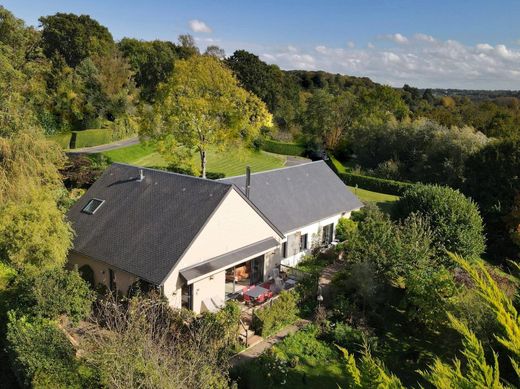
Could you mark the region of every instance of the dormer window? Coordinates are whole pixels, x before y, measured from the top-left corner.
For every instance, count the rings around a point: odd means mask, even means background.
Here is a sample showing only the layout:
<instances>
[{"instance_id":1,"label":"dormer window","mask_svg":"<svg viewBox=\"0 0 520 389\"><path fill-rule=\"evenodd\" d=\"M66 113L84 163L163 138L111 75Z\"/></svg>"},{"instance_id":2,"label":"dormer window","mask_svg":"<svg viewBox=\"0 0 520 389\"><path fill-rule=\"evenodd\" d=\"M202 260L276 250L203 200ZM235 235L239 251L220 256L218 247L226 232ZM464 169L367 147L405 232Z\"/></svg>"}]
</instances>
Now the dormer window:
<instances>
[{"instance_id":1,"label":"dormer window","mask_svg":"<svg viewBox=\"0 0 520 389\"><path fill-rule=\"evenodd\" d=\"M91 215L95 213L104 202L104 200L102 200L94 198L95 199L91 199L82 210L82 212L86 213Z\"/></svg>"}]
</instances>

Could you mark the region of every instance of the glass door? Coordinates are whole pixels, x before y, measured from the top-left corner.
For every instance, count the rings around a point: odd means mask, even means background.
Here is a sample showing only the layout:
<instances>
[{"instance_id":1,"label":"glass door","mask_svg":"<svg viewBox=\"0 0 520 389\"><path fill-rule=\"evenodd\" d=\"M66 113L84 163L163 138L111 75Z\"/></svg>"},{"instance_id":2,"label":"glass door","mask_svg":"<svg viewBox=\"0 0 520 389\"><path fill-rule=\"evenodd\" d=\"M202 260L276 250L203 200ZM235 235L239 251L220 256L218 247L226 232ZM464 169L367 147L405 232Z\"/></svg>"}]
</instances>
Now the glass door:
<instances>
[{"instance_id":1,"label":"glass door","mask_svg":"<svg viewBox=\"0 0 520 389\"><path fill-rule=\"evenodd\" d=\"M252 285L257 284L263 281L264 275L264 255L262 255L251 260L251 279L250 281Z\"/></svg>"}]
</instances>

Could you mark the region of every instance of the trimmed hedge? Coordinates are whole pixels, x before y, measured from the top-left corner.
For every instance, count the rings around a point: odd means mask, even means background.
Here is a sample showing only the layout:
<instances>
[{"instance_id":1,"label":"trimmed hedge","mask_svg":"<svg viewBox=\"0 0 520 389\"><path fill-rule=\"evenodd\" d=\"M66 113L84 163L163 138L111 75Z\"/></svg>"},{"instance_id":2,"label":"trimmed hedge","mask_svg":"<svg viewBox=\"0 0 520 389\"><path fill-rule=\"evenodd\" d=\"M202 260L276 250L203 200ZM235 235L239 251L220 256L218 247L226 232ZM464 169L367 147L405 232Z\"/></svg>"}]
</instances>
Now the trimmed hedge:
<instances>
[{"instance_id":1,"label":"trimmed hedge","mask_svg":"<svg viewBox=\"0 0 520 389\"><path fill-rule=\"evenodd\" d=\"M262 150L273 153L277 154L298 156L302 156L305 152L305 148L303 145L295 143L290 143L280 142L272 140L263 140L261 146Z\"/></svg>"},{"instance_id":2,"label":"trimmed hedge","mask_svg":"<svg viewBox=\"0 0 520 389\"><path fill-rule=\"evenodd\" d=\"M252 325L255 332L259 334L263 337L268 337L284 327L295 322L298 318L298 314L299 310L297 305L298 299L297 295L291 291L282 291L277 299L273 300L270 306L258 309L254 312Z\"/></svg>"},{"instance_id":3,"label":"trimmed hedge","mask_svg":"<svg viewBox=\"0 0 520 389\"><path fill-rule=\"evenodd\" d=\"M334 162L329 157L329 165L346 185L353 186L357 186L360 188L376 192L399 196L403 195L405 191L413 187L413 183L392 180L358 174L345 171L343 172L338 171L338 168Z\"/></svg>"},{"instance_id":4,"label":"trimmed hedge","mask_svg":"<svg viewBox=\"0 0 520 389\"><path fill-rule=\"evenodd\" d=\"M96 146L106 144L112 142L113 138L113 131L109 129L89 129L91 130L76 131L72 131L71 144L71 149Z\"/></svg>"},{"instance_id":5,"label":"trimmed hedge","mask_svg":"<svg viewBox=\"0 0 520 389\"><path fill-rule=\"evenodd\" d=\"M69 131L68 133L64 133L51 135L46 136L47 139L56 142L61 148L65 149L69 149L70 146L71 134Z\"/></svg>"}]
</instances>

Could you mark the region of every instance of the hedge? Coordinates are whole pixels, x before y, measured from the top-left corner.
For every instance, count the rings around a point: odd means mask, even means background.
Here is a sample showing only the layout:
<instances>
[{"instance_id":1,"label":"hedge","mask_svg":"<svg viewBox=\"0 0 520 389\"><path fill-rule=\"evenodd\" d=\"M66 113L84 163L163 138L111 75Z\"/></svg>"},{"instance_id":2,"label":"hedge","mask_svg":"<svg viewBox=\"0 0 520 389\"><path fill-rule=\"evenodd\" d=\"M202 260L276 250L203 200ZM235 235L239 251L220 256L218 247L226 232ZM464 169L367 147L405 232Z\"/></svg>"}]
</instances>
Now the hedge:
<instances>
[{"instance_id":1,"label":"hedge","mask_svg":"<svg viewBox=\"0 0 520 389\"><path fill-rule=\"evenodd\" d=\"M360 188L376 192L399 196L403 195L405 191L413 186L414 184L406 182L379 178L377 177L363 175L346 171L340 172L331 157L329 165L346 185L353 186L357 186Z\"/></svg>"},{"instance_id":2,"label":"hedge","mask_svg":"<svg viewBox=\"0 0 520 389\"><path fill-rule=\"evenodd\" d=\"M91 130L76 131L72 131L71 142L71 149L96 146L106 144L112 142L113 138L112 130L106 129L89 129Z\"/></svg>"},{"instance_id":3,"label":"hedge","mask_svg":"<svg viewBox=\"0 0 520 389\"><path fill-rule=\"evenodd\" d=\"M71 134L70 132L66 133L65 133L50 135L47 136L47 139L56 142L61 148L65 149L69 149L70 146Z\"/></svg>"},{"instance_id":4,"label":"hedge","mask_svg":"<svg viewBox=\"0 0 520 389\"><path fill-rule=\"evenodd\" d=\"M272 140L263 140L262 143L261 148L265 151L277 154L289 155L298 156L302 156L305 152L305 148L303 145L295 143L290 143L280 142Z\"/></svg>"},{"instance_id":5,"label":"hedge","mask_svg":"<svg viewBox=\"0 0 520 389\"><path fill-rule=\"evenodd\" d=\"M297 305L298 299L297 295L291 291L282 291L276 300L273 300L270 306L261 308L254 312L252 325L255 332L259 334L263 337L268 337L284 327L295 322L298 318L298 314L299 310Z\"/></svg>"}]
</instances>

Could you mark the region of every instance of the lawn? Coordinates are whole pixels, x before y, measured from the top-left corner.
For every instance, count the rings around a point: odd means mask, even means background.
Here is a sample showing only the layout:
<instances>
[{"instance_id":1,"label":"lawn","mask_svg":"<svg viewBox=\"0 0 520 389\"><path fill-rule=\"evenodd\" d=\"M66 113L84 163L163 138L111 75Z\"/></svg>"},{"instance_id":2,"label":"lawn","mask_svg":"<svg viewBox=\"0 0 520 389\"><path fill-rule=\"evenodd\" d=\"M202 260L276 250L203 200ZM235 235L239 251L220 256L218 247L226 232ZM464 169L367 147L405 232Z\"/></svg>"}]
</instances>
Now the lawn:
<instances>
[{"instance_id":1,"label":"lawn","mask_svg":"<svg viewBox=\"0 0 520 389\"><path fill-rule=\"evenodd\" d=\"M283 167L286 161L286 157L269 153L263 151L245 150L221 151L214 149L209 149L207 156L207 169L209 172L224 173L227 177L244 174L248 164L253 172L263 171ZM119 162L148 167L163 167L167 166L167 161L151 146L147 146L138 144L119 149L105 152L103 154L115 162ZM195 162L199 163L199 158L197 154Z\"/></svg>"},{"instance_id":2,"label":"lawn","mask_svg":"<svg viewBox=\"0 0 520 389\"><path fill-rule=\"evenodd\" d=\"M349 187L352 192L357 195L362 202L367 203L373 203L377 205L382 210L386 212L390 212L394 202L400 198L397 196L375 192L367 190L361 188Z\"/></svg>"},{"instance_id":3,"label":"lawn","mask_svg":"<svg viewBox=\"0 0 520 389\"><path fill-rule=\"evenodd\" d=\"M374 203L384 211L389 212L392 206L393 202L397 201L400 197L393 195L370 191L362 188L357 188L349 186L349 187L363 202L368 203ZM354 167L353 161L345 163L339 161L331 155L331 160L336 170L340 173L346 173L350 169Z\"/></svg>"}]
</instances>

